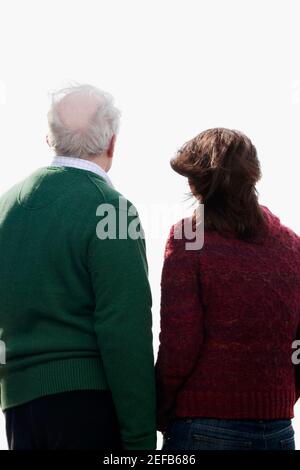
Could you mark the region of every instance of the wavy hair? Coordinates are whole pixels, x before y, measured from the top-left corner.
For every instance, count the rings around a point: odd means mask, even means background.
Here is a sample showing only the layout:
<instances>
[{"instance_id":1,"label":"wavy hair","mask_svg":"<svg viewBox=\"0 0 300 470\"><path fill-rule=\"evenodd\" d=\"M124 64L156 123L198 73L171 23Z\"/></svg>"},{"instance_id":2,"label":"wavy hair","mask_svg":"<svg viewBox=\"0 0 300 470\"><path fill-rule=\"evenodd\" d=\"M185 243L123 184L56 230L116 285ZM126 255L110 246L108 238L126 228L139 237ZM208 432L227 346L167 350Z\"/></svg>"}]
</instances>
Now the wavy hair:
<instances>
[{"instance_id":1,"label":"wavy hair","mask_svg":"<svg viewBox=\"0 0 300 470\"><path fill-rule=\"evenodd\" d=\"M215 230L224 236L232 235L241 239L250 239L266 227L263 212L258 202L258 194L256 188L256 184L261 177L261 170L256 149L249 138L239 131L222 128L213 128L205 131L183 145L171 162L172 168L178 173L188 178L192 194L204 204L205 214L204 226L208 229Z\"/></svg>"}]
</instances>

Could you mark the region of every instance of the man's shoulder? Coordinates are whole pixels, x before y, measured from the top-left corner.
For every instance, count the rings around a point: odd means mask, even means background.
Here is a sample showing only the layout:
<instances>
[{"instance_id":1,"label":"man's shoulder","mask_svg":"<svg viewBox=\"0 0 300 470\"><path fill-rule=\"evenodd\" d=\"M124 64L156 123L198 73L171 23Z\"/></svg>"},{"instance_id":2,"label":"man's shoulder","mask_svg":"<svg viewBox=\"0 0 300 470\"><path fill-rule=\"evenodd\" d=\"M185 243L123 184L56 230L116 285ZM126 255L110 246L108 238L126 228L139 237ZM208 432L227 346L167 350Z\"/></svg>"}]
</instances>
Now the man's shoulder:
<instances>
[{"instance_id":1,"label":"man's shoulder","mask_svg":"<svg viewBox=\"0 0 300 470\"><path fill-rule=\"evenodd\" d=\"M103 203L110 204L116 207L121 210L133 210L134 208L133 204L118 191L113 187L106 182L103 178L99 177L96 174L94 175L90 173L87 176L90 183L94 188L93 192L91 191L92 196L98 200L99 200L99 195Z\"/></svg>"},{"instance_id":2,"label":"man's shoulder","mask_svg":"<svg viewBox=\"0 0 300 470\"><path fill-rule=\"evenodd\" d=\"M101 196L105 202L111 202L117 200L121 195L116 189L109 185L107 181L103 178L88 172L86 175L88 183L91 189L91 194L97 197Z\"/></svg>"},{"instance_id":3,"label":"man's shoulder","mask_svg":"<svg viewBox=\"0 0 300 470\"><path fill-rule=\"evenodd\" d=\"M17 199L23 184L24 180L23 180L16 183L12 186L7 189L1 194L0 195L0 207L1 209L1 205L10 205L16 202Z\"/></svg>"}]
</instances>

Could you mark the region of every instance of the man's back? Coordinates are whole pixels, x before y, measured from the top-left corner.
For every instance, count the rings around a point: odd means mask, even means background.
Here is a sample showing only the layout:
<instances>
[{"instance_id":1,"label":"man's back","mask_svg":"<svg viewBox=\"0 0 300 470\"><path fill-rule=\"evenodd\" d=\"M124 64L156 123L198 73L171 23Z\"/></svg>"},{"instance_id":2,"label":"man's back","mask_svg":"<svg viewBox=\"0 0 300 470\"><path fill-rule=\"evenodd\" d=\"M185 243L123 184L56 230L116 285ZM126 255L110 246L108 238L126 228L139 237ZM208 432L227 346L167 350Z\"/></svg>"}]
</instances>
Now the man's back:
<instances>
[{"instance_id":1,"label":"man's back","mask_svg":"<svg viewBox=\"0 0 300 470\"><path fill-rule=\"evenodd\" d=\"M39 170L6 193L0 200L0 327L6 347L6 365L0 367L2 409L6 410L39 397L70 390L111 390L120 424L123 446L130 448L155 448L153 355L151 341L151 296L148 283L144 243L142 239L99 239L95 231L100 219L95 210L102 204L109 204L116 210L117 222L120 205L120 194L109 186L101 177L89 171L67 167L47 167Z\"/></svg>"}]
</instances>

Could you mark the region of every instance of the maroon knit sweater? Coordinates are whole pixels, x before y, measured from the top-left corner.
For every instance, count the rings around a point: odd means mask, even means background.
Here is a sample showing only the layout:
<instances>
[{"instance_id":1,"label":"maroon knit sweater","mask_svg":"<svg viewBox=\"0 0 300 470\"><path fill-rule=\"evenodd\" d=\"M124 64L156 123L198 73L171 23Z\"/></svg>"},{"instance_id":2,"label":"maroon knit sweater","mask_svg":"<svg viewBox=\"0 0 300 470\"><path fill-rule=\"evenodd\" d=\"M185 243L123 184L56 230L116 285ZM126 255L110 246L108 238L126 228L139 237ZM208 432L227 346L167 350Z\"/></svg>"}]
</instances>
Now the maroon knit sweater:
<instances>
[{"instance_id":1,"label":"maroon knit sweater","mask_svg":"<svg viewBox=\"0 0 300 470\"><path fill-rule=\"evenodd\" d=\"M261 206L268 224L268 231L261 234L251 243L233 238L226 238L214 231L205 231L204 247L197 251L185 250L186 239L175 239L173 226L167 243L162 279L161 320L160 345L156 369L158 393L158 429L164 431L171 417L210 417L228 419L285 419L293 417L293 407L300 393L300 370L292 362L292 343L299 335L300 313L300 238L291 230L281 224L279 219L265 207Z\"/></svg>"}]
</instances>

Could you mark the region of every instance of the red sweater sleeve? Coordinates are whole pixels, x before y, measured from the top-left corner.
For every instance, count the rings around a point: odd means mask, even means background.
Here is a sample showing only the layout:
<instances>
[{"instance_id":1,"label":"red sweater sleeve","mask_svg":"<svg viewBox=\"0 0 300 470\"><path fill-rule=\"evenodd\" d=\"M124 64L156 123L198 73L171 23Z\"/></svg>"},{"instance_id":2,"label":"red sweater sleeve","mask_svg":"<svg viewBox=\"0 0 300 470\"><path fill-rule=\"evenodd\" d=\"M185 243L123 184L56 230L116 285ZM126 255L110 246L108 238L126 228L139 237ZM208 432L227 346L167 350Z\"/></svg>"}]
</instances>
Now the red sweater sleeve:
<instances>
[{"instance_id":1,"label":"red sweater sleeve","mask_svg":"<svg viewBox=\"0 0 300 470\"><path fill-rule=\"evenodd\" d=\"M203 308L200 301L199 256L199 251L185 250L186 239L175 239L173 225L167 242L161 284L161 322L160 345L156 367L158 410L158 429L163 432L172 416L176 402L176 395L193 369L199 354L203 340Z\"/></svg>"}]
</instances>

